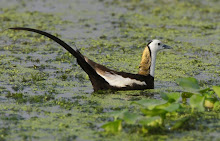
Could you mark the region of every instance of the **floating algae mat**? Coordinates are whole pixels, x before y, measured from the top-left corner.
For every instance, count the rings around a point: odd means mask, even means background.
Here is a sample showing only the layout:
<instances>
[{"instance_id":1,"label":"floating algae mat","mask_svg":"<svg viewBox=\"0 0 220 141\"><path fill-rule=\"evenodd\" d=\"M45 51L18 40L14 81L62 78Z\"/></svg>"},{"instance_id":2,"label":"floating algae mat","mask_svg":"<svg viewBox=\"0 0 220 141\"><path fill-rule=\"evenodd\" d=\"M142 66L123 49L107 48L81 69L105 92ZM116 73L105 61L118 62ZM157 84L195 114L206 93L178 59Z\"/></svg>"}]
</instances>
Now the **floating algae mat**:
<instances>
[{"instance_id":1,"label":"floating algae mat","mask_svg":"<svg viewBox=\"0 0 220 141\"><path fill-rule=\"evenodd\" d=\"M193 77L198 80L200 89L211 88L202 92L217 95L213 88L220 85L220 36L220 16L219 1L167 1L163 0L159 1L121 0L98 1L94 0L53 0L43 1L45 0L31 1L1 0L0 11L0 111L0 140L122 140L174 140L184 139L189 140L219 140L220 124L220 108L215 105L215 109L201 107L202 97L194 96L184 104L181 95L185 90L177 85L177 79L185 77ZM37 34L23 31L16 32L4 29L16 26L29 27L46 31L59 37L72 46L76 45L85 56L114 70L137 73L142 52L148 41L156 38L173 47L171 50L158 53L155 74L155 90L113 92L109 91L97 93L93 93L92 86L87 75L77 64L76 60L60 46L47 38ZM169 104L163 106L162 114L157 117L152 117L147 120L135 119L151 111L151 115L155 114L156 106L163 104L168 100ZM142 107L150 103L156 105L147 110ZM181 98L168 107L176 96ZM172 101L169 101L169 96L173 93ZM214 97L210 97L210 106ZM163 113L164 108L170 112ZM200 104L200 109L195 103Z\"/></svg>"}]
</instances>

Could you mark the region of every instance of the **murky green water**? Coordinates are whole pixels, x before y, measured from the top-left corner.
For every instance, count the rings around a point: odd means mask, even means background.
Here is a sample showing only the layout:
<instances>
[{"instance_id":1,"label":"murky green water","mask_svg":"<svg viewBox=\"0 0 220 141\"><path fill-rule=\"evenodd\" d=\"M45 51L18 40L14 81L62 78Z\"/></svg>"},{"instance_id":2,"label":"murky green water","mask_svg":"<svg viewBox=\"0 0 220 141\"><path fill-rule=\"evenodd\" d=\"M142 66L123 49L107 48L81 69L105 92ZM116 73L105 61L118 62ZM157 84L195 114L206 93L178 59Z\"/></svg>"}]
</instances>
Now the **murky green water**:
<instances>
[{"instance_id":1,"label":"murky green water","mask_svg":"<svg viewBox=\"0 0 220 141\"><path fill-rule=\"evenodd\" d=\"M198 79L203 88L220 84L220 16L219 1L204 0L200 1L162 0L158 1L126 0L111 0L107 1L99 0L51 0L47 1L41 0L36 1L20 0L1 0L0 5L0 125L0 140L104 140L177 140L181 139L190 140L219 140L220 125L219 118L219 112L208 112L196 122L196 128L187 130L153 134L149 135L141 135L135 132L124 132L114 135L105 134L100 126L108 121L113 120L106 115L110 111L127 108L136 108L129 103L144 97L159 98L159 93L165 92L179 91L180 89L175 82L176 78L192 76ZM74 58L62 48L55 43L42 36L28 32L1 31L14 26L30 27L40 29L56 35L71 45L76 44L83 54L93 60L115 70L136 73L141 58L141 54L148 41L157 37L167 44L173 47L173 50L158 53L155 76L155 90L116 92L107 92L103 94L92 94L92 87L87 76L77 64Z\"/></svg>"}]
</instances>

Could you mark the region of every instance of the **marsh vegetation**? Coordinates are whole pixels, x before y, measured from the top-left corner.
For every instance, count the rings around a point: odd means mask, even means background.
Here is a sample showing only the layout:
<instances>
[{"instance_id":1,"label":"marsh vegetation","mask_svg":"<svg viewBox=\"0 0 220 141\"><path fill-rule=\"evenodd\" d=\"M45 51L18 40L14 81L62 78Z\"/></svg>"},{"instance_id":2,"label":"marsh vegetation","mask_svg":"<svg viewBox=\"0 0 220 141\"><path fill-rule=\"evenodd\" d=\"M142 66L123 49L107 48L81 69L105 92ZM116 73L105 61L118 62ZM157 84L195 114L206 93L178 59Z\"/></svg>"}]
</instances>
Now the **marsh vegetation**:
<instances>
[{"instance_id":1,"label":"marsh vegetation","mask_svg":"<svg viewBox=\"0 0 220 141\"><path fill-rule=\"evenodd\" d=\"M100 140L104 138L110 140L181 140L203 140L219 140L220 126L219 88L220 82L220 42L219 38L220 28L220 16L219 1L210 1L206 0L196 1L167 0L151 1L129 0L111 0L107 1L97 0L63 0L34 1L20 0L1 0L0 13L0 140ZM15 26L30 27L46 31L59 37L74 47L75 43L83 54L96 62L118 71L137 73L142 51L149 40L157 38L173 47L173 50L158 53L155 76L155 89L140 91L105 91L94 94L88 77L77 64L75 58L55 43L43 36L25 31L16 32L4 29Z\"/></svg>"}]
</instances>

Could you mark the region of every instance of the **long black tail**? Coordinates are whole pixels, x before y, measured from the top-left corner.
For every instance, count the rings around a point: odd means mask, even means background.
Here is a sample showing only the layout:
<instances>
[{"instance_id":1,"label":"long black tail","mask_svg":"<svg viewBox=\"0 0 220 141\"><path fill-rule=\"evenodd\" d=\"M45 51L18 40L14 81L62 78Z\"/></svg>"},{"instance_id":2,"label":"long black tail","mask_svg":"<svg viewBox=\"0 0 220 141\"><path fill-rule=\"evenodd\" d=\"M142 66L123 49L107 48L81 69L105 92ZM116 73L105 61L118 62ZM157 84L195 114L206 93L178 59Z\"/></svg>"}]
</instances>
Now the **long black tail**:
<instances>
[{"instance_id":1,"label":"long black tail","mask_svg":"<svg viewBox=\"0 0 220 141\"><path fill-rule=\"evenodd\" d=\"M59 44L63 47L75 57L77 58L77 61L78 63L81 67L89 76L89 77L93 77L98 78L102 80L103 80L91 66L91 65L86 62L84 56L77 50L75 50L72 48L70 46L60 39L46 32L35 29L30 28L18 27L12 27L14 28L10 28L8 29L19 30L24 30L38 33L47 37L51 39Z\"/></svg>"},{"instance_id":2,"label":"long black tail","mask_svg":"<svg viewBox=\"0 0 220 141\"><path fill-rule=\"evenodd\" d=\"M53 35L50 34L46 32L35 29L30 28L18 27L12 27L14 28L10 28L8 29L19 30L24 30L38 33L47 37L51 39L59 44L63 47L74 56L77 58L78 58L78 54L79 55L76 51L63 41Z\"/></svg>"}]
</instances>

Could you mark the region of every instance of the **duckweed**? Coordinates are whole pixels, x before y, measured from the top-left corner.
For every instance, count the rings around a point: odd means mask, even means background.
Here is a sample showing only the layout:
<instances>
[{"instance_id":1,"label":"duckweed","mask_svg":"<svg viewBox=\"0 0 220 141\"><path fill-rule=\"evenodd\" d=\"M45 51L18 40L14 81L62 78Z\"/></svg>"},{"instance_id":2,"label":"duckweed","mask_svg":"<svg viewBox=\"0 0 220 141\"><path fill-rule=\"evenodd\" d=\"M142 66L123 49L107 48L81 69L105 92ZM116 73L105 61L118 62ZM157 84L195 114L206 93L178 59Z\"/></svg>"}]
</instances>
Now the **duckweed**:
<instances>
[{"instance_id":1,"label":"duckweed","mask_svg":"<svg viewBox=\"0 0 220 141\"><path fill-rule=\"evenodd\" d=\"M158 140L219 140L219 105L213 94L219 95L217 87L220 83L219 30L219 1L170 1L162 0L158 1L122 0L97 1L93 0L87 1L73 1L47 0L31 1L23 0L19 1L13 0L10 3L6 0L1 0L0 11L0 118L0 140L103 140L103 137L107 140ZM148 41L157 38L174 48L171 50L158 53L155 76L155 90L113 92L109 91L101 91L94 94L88 77L77 64L75 58L58 45L47 38L38 34L22 31L13 31L5 29L16 26L29 27L46 31L59 37L73 47L77 47L87 57L114 70L137 73L142 52ZM176 79L183 77L195 77L201 89L205 88L202 98L193 96L177 85ZM173 106L165 105L161 110L163 114L156 117L145 118L144 114L158 110L142 108L137 104L131 104L145 99L152 101L168 100ZM175 102L175 97L171 98L168 94L179 95L174 93L181 93L183 103ZM102 129L107 122L115 128ZM141 119L136 119L142 111ZM114 111L123 111L117 115ZM114 122L114 116L119 117ZM201 105L202 100L206 106ZM164 115L164 108L167 113Z\"/></svg>"}]
</instances>

